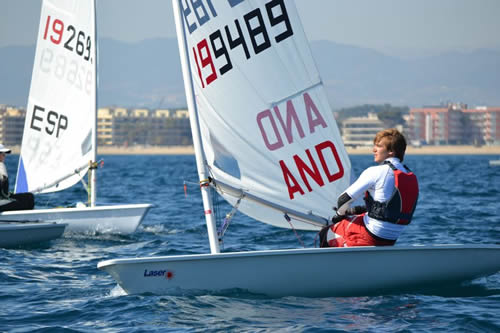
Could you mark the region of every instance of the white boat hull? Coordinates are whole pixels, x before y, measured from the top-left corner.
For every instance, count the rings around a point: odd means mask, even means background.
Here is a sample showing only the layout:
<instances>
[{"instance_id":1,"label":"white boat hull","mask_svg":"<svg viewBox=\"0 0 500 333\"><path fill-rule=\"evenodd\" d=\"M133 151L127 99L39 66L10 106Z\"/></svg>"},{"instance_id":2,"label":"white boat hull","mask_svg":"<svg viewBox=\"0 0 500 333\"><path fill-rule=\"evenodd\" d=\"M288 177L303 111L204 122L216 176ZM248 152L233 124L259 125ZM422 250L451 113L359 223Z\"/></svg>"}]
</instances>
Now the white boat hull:
<instances>
[{"instance_id":1,"label":"white boat hull","mask_svg":"<svg viewBox=\"0 0 500 333\"><path fill-rule=\"evenodd\" d=\"M67 225L66 224L46 223L41 222L37 223L28 223L6 222L4 223L0 223L0 247L16 247L36 244L56 239L62 235Z\"/></svg>"},{"instance_id":2,"label":"white boat hull","mask_svg":"<svg viewBox=\"0 0 500 333\"><path fill-rule=\"evenodd\" d=\"M187 294L225 293L235 289L257 294L262 294L273 297L290 296L303 296L312 297L364 295L408 291L418 291L427 286L471 280L478 277L490 275L500 271L500 246L493 245L477 246L453 245L436 246L382 247L333 248L261 251L217 254L172 256L108 260L98 263L98 268L109 273L128 294L152 293L157 294Z\"/></svg>"},{"instance_id":3,"label":"white boat hull","mask_svg":"<svg viewBox=\"0 0 500 333\"><path fill-rule=\"evenodd\" d=\"M53 221L57 223L63 223L67 224L66 232L81 233L108 233L129 234L134 232L142 221L145 215L152 206L151 204L133 204L131 205L119 205L88 207L72 208L37 209L33 210L17 211L9 211L0 213L0 221L4 220L15 221Z\"/></svg>"}]
</instances>

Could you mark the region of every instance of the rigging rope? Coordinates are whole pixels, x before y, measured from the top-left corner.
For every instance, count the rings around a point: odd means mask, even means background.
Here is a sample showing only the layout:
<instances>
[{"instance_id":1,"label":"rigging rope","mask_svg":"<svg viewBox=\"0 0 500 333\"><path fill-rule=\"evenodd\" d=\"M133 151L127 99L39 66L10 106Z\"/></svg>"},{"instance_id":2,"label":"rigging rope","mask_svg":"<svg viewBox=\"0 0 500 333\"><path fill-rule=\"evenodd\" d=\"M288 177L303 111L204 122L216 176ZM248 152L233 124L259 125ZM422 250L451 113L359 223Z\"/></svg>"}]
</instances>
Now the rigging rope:
<instances>
[{"instance_id":1,"label":"rigging rope","mask_svg":"<svg viewBox=\"0 0 500 333\"><path fill-rule=\"evenodd\" d=\"M285 213L284 216L285 220L290 224L291 228L294 232L296 237L304 249L305 247L305 245L291 222L291 218L289 217L287 213Z\"/></svg>"},{"instance_id":2,"label":"rigging rope","mask_svg":"<svg viewBox=\"0 0 500 333\"><path fill-rule=\"evenodd\" d=\"M241 196L233 207L231 211L227 214L226 215L221 226L218 231L218 237L220 242L222 242L223 241L223 237L225 233L229 226L231 220L234 215L237 212L241 199L245 196Z\"/></svg>"},{"instance_id":3,"label":"rigging rope","mask_svg":"<svg viewBox=\"0 0 500 333\"><path fill-rule=\"evenodd\" d=\"M210 176L208 178L202 180L198 183L200 187L211 186L215 187L212 193L212 206L214 217L215 217L216 225L221 225L217 231L218 239L219 243L223 246L223 238L225 233L228 228L231 221L233 217L238 210L241 201L245 196L244 192L241 193L231 211L225 215L223 220L220 213L220 202L218 194L218 188L213 178ZM289 223L291 228L294 232L297 239L303 248L306 247L300 236L295 228L292 223L289 215L285 211L284 216L285 220ZM193 182L184 181L183 185L184 189L185 196L187 199L187 184L197 184ZM210 175L211 174L211 170L209 170Z\"/></svg>"},{"instance_id":4,"label":"rigging rope","mask_svg":"<svg viewBox=\"0 0 500 333\"><path fill-rule=\"evenodd\" d=\"M229 221L226 222L227 216L233 217L235 210L230 212L232 213L227 214L225 219L223 220L221 215L220 204L221 199L219 199L215 183L212 177L208 177L207 179L200 180L198 183L184 180L183 183L185 198L187 198L187 185L198 185L200 188L212 185L214 187L214 191L211 191L212 207L212 211L217 225L224 224L220 229L219 227L218 236L218 240L221 245L223 245L223 241L222 237L225 231L228 227ZM221 230L223 230L222 236L221 235Z\"/></svg>"}]
</instances>

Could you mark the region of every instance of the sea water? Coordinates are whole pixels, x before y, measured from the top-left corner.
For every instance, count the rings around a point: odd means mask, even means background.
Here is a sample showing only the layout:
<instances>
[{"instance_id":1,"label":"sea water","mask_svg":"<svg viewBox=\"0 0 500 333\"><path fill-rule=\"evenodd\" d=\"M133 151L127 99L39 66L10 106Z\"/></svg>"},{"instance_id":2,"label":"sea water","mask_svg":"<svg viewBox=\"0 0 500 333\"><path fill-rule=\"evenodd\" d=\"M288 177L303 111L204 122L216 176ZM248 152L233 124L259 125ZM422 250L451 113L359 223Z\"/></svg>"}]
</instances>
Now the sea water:
<instances>
[{"instance_id":1,"label":"sea water","mask_svg":"<svg viewBox=\"0 0 500 333\"><path fill-rule=\"evenodd\" d=\"M128 236L93 234L67 236L42 245L18 249L0 249L0 331L12 332L55 331L93 332L196 331L252 332L261 331L313 332L351 331L358 332L500 332L500 273L450 289L443 286L442 292L431 294L422 293L364 297L342 297L308 298L296 297L270 298L242 293L222 295L184 296L126 295L108 274L95 268L99 261L113 258L203 253L210 252L193 156L184 156L101 156L105 166L98 171L98 203L151 203L155 204L136 233ZM500 243L500 167L489 166L489 160L497 156L407 156L405 162L419 177L421 192L414 219L396 245L448 243L485 244ZM237 212L225 236L222 250L229 251L293 248L301 246L293 232L258 223ZM40 207L67 206L86 199L86 193L81 185L64 192L37 196L36 203ZM373 162L371 156L350 156L356 176ZM7 165L12 187L15 179L18 155L7 155ZM299 235L307 246L314 246L315 233L301 231ZM223 216L230 211L229 205L216 199L219 214ZM323 264L335 266L335 261Z\"/></svg>"}]
</instances>

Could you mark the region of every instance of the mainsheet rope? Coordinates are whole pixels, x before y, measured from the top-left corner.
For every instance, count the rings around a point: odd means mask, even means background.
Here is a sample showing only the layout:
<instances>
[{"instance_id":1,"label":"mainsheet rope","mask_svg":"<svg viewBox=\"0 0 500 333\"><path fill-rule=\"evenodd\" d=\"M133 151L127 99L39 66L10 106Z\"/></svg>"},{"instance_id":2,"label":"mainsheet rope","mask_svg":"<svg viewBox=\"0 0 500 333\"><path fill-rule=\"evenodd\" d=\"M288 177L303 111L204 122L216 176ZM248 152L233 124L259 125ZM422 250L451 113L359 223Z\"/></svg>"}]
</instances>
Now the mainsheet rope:
<instances>
[{"instance_id":1,"label":"mainsheet rope","mask_svg":"<svg viewBox=\"0 0 500 333\"><path fill-rule=\"evenodd\" d=\"M213 212L216 222L216 224L221 225L217 231L218 239L219 243L223 246L223 238L226 231L229 227L231 221L233 217L236 213L241 202L245 195L243 194L239 197L236 203L232 208L230 212L226 214L224 218L222 218L221 213L219 197L217 195L217 187L212 180L214 178L210 177L207 179L202 180L198 182L199 183L183 180L183 186L186 199L187 197L187 184L196 185L200 187L208 186L212 185L214 187L214 191L212 191L212 204ZM291 219L285 211L284 216L285 220L288 222L298 241L304 249L306 247L300 236L291 221ZM212 176L211 172L209 169L210 176Z\"/></svg>"}]
</instances>

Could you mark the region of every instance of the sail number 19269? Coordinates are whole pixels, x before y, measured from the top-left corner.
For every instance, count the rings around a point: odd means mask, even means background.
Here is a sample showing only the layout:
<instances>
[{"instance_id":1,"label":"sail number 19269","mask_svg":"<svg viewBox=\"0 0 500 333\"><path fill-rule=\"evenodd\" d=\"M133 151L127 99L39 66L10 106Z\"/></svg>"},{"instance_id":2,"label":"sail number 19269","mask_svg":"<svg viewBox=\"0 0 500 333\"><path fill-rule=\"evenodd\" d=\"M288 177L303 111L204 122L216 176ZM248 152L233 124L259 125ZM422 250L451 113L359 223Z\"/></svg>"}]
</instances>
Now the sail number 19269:
<instances>
[{"instance_id":1,"label":"sail number 19269","mask_svg":"<svg viewBox=\"0 0 500 333\"><path fill-rule=\"evenodd\" d=\"M57 45L64 41L63 47L71 52L75 52L77 55L82 56L84 60L92 62L91 53L91 48L92 44L90 36L86 35L84 31L79 31L72 25L65 25L63 21L59 19L54 19L48 14L46 21L43 37L44 40L48 40Z\"/></svg>"}]
</instances>

